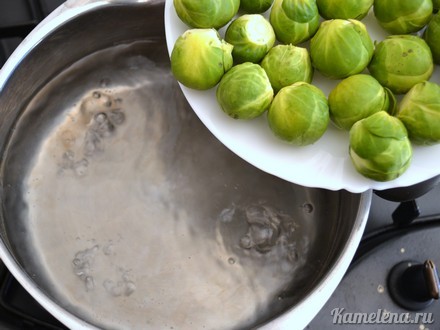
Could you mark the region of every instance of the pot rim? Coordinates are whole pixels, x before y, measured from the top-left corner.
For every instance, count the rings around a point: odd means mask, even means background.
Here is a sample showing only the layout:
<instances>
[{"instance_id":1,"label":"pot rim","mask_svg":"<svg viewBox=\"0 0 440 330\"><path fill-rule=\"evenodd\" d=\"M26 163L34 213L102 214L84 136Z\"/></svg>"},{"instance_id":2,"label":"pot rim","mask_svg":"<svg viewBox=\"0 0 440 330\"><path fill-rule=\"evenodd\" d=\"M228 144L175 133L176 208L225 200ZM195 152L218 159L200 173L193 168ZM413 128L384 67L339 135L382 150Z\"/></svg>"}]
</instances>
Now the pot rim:
<instances>
[{"instance_id":1,"label":"pot rim","mask_svg":"<svg viewBox=\"0 0 440 330\"><path fill-rule=\"evenodd\" d=\"M360 196L358 211L350 234L333 265L315 287L312 292L305 297L295 306L262 325L260 329L283 329L287 327L293 330L292 323L296 329L304 329L324 305L339 284L348 268L351 261L359 244L366 225L372 198L372 190L368 190L359 194ZM2 91L5 85L23 59L48 35L67 22L76 18L90 11L118 4L136 4L156 1L154 0L68 0L45 18L20 44L6 62L0 71L0 91ZM69 328L80 329L99 329L90 324L64 309L48 296L42 292L13 256L9 248L4 241L0 239L0 258L11 273L29 294L57 319Z\"/></svg>"}]
</instances>

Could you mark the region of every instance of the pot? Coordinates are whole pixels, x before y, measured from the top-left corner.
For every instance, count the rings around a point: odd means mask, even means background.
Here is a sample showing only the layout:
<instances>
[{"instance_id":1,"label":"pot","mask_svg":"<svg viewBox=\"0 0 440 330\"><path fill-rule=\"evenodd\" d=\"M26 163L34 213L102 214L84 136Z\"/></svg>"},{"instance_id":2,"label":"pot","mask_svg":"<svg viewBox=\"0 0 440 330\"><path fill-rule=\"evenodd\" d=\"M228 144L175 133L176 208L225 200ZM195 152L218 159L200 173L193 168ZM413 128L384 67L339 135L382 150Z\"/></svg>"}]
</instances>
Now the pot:
<instances>
[{"instance_id":1,"label":"pot","mask_svg":"<svg viewBox=\"0 0 440 330\"><path fill-rule=\"evenodd\" d=\"M216 140L193 113L170 72L163 27L164 1L78 1L67 2L48 17L24 40L0 71L0 113L1 193L0 257L14 276L39 303L70 329L104 328L115 329L178 328L237 329L255 327L270 329L302 329L309 323L338 285L358 246L367 219L372 192L357 194L299 186L264 173L240 159Z\"/></svg>"}]
</instances>

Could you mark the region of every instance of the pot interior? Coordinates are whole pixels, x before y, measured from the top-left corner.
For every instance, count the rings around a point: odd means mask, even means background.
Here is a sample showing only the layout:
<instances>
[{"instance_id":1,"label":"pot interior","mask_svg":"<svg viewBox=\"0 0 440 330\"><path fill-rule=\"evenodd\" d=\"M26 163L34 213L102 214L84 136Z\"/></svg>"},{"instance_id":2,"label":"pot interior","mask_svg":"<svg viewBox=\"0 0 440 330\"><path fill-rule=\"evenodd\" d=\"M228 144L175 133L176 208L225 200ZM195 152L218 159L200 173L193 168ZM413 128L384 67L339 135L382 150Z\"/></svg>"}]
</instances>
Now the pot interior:
<instances>
[{"instance_id":1,"label":"pot interior","mask_svg":"<svg viewBox=\"0 0 440 330\"><path fill-rule=\"evenodd\" d=\"M171 73L163 29L163 2L149 2L125 5L107 5L68 19L45 38L19 63L0 95L0 109L5 120L1 123L2 171L2 206L1 237L19 271L26 274L28 281L67 312L97 327L126 328L240 329L260 325L293 308L308 296L331 271L359 222L359 211L362 195L298 186L265 173L246 163L218 142L199 120L188 105Z\"/></svg>"}]
</instances>

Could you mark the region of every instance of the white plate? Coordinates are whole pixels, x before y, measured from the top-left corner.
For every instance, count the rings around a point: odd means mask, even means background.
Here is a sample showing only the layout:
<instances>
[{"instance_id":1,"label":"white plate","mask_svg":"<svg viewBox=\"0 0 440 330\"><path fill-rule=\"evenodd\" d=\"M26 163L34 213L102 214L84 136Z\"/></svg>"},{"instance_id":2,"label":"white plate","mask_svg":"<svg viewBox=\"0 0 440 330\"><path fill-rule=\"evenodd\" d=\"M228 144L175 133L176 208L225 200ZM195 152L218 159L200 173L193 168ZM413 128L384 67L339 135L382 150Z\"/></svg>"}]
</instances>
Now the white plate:
<instances>
[{"instance_id":1,"label":"white plate","mask_svg":"<svg viewBox=\"0 0 440 330\"><path fill-rule=\"evenodd\" d=\"M198 91L190 89L180 84L183 92L189 103L198 116L210 131L227 147L243 159L264 171L291 182L305 186L325 188L333 190L345 189L357 193L372 189L380 190L413 185L440 174L440 144L433 146L414 146L412 163L406 172L397 179L386 182L377 182L364 177L357 173L349 157L348 152L349 145L348 132L339 130L331 124L322 138L314 144L306 147L297 147L286 143L275 137L268 127L265 115L253 120L235 120L226 115L218 105L215 96L216 87L207 91ZM170 55L177 38L188 28L178 17L173 6L173 0L166 0L165 7L165 27L168 51ZM362 21L367 27L373 41L382 41L387 35L377 23L372 12ZM315 71L313 84L321 88L327 95L338 81L328 80ZM431 81L440 83L440 70L437 64ZM225 27L219 33L224 36ZM264 14L268 16L269 11Z\"/></svg>"}]
</instances>

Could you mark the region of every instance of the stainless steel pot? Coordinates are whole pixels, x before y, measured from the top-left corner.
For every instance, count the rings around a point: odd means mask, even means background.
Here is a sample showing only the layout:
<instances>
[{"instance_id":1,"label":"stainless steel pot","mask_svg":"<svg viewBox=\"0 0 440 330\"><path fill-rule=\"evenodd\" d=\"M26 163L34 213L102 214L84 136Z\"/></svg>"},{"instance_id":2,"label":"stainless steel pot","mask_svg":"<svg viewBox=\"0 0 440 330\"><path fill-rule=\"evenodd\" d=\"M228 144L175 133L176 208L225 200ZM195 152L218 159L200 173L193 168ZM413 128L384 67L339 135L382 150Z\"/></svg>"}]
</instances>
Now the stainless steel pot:
<instances>
[{"instance_id":1,"label":"stainless steel pot","mask_svg":"<svg viewBox=\"0 0 440 330\"><path fill-rule=\"evenodd\" d=\"M198 329L236 329L254 327L273 329L300 329L306 326L333 292L345 272L361 238L370 206L371 192L360 194L303 187L273 177L249 165L221 145L204 127L187 104L170 72L164 37L163 15L164 1L84 1L67 1L40 24L18 48L0 72L0 114L1 192L0 256L15 277L47 310L70 328L155 329L161 328Z\"/></svg>"}]
</instances>

